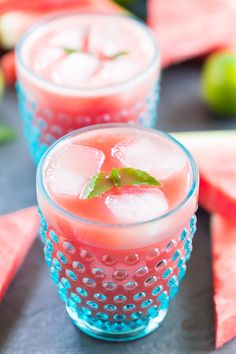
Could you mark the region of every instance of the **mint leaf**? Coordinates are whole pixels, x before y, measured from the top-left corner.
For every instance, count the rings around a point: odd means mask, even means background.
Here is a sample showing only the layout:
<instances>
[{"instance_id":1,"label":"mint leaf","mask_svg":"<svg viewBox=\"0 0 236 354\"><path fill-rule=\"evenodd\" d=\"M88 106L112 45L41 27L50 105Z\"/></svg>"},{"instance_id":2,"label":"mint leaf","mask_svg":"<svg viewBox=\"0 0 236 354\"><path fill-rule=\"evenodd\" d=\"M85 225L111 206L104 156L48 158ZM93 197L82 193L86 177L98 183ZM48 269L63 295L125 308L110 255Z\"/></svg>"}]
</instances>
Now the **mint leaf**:
<instances>
[{"instance_id":1,"label":"mint leaf","mask_svg":"<svg viewBox=\"0 0 236 354\"><path fill-rule=\"evenodd\" d=\"M92 198L100 196L114 187L119 188L123 186L135 186L139 185L156 186L160 186L160 182L156 180L153 176L144 171L132 168L113 168L109 176L102 172L90 178L89 182L88 182L82 197L85 199Z\"/></svg>"},{"instance_id":2,"label":"mint leaf","mask_svg":"<svg viewBox=\"0 0 236 354\"><path fill-rule=\"evenodd\" d=\"M82 197L85 199L93 198L101 195L109 190L113 187L113 183L106 177L105 173L100 173L96 175L92 177L91 177L86 187Z\"/></svg>"},{"instance_id":3,"label":"mint leaf","mask_svg":"<svg viewBox=\"0 0 236 354\"><path fill-rule=\"evenodd\" d=\"M114 185L118 188L122 187L121 186L120 174L118 169L114 168L113 168L109 176L109 180L113 182Z\"/></svg>"},{"instance_id":4,"label":"mint leaf","mask_svg":"<svg viewBox=\"0 0 236 354\"><path fill-rule=\"evenodd\" d=\"M16 135L14 130L6 125L4 124L0 124L0 144L6 143L11 141L15 139Z\"/></svg>"},{"instance_id":5,"label":"mint leaf","mask_svg":"<svg viewBox=\"0 0 236 354\"><path fill-rule=\"evenodd\" d=\"M76 52L79 52L79 50L71 48L66 47L64 48L63 49L64 53L68 55Z\"/></svg>"},{"instance_id":6,"label":"mint leaf","mask_svg":"<svg viewBox=\"0 0 236 354\"><path fill-rule=\"evenodd\" d=\"M118 58L122 56L128 55L129 54L128 51L121 51L119 52L118 52L115 54L108 57L109 60L113 60Z\"/></svg>"},{"instance_id":7,"label":"mint leaf","mask_svg":"<svg viewBox=\"0 0 236 354\"><path fill-rule=\"evenodd\" d=\"M127 55L130 54L126 51L121 51L114 54L114 55L101 57L100 59L111 60L113 60L119 58L121 56ZM65 54L69 55L73 53L83 52L81 51L83 50L78 49L68 48L70 47L64 47L63 50ZM94 53L87 52L89 51L84 50L84 53L92 55Z\"/></svg>"},{"instance_id":8,"label":"mint leaf","mask_svg":"<svg viewBox=\"0 0 236 354\"><path fill-rule=\"evenodd\" d=\"M121 168L119 169L118 169L120 177L120 181L122 186L128 185L132 186L133 185L142 185L159 186L160 182L156 180L153 176L144 171L132 168Z\"/></svg>"}]
</instances>

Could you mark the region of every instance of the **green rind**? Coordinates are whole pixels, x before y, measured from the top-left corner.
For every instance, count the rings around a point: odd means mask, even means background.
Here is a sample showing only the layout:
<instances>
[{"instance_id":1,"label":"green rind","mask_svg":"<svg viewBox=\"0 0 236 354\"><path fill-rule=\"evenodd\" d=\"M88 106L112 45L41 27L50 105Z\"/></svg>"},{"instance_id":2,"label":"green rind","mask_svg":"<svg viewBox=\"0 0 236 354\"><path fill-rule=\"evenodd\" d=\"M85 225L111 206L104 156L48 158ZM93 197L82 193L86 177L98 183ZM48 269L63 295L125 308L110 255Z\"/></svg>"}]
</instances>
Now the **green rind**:
<instances>
[{"instance_id":1,"label":"green rind","mask_svg":"<svg viewBox=\"0 0 236 354\"><path fill-rule=\"evenodd\" d=\"M195 146L199 147L199 144L207 146L208 144L219 143L227 141L229 142L229 141L236 144L236 130L219 130L217 131L214 130L210 131L200 131L178 132L174 132L168 133L178 141L187 147L191 147L190 148Z\"/></svg>"}]
</instances>

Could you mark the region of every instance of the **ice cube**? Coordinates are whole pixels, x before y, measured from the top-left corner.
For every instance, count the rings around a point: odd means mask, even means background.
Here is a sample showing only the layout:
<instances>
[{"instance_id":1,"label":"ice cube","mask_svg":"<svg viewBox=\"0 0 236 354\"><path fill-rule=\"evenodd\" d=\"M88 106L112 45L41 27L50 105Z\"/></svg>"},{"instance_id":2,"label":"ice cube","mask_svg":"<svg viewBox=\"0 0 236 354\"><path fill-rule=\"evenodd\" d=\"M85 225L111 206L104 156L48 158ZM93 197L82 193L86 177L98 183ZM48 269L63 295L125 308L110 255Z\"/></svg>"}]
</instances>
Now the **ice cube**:
<instances>
[{"instance_id":1,"label":"ice cube","mask_svg":"<svg viewBox=\"0 0 236 354\"><path fill-rule=\"evenodd\" d=\"M65 56L65 58L58 63L55 67L52 72L52 79L57 83L62 85L66 85L76 87L94 75L99 69L101 65L99 61L95 56L88 54L78 52L80 53L73 53Z\"/></svg>"},{"instance_id":2,"label":"ice cube","mask_svg":"<svg viewBox=\"0 0 236 354\"><path fill-rule=\"evenodd\" d=\"M129 25L126 27L122 20L121 23L114 23L113 19L111 18L103 22L98 22L90 27L89 36L89 49L93 52L102 52L107 55L113 55L118 52L125 51L132 53L138 46L138 52L140 47L140 36L136 29Z\"/></svg>"},{"instance_id":3,"label":"ice cube","mask_svg":"<svg viewBox=\"0 0 236 354\"><path fill-rule=\"evenodd\" d=\"M108 55L113 55L119 51L123 51L130 47L130 41L120 34L121 32L120 26L115 25L111 23L107 22L106 24L99 23L95 24L90 28L89 41L89 49L93 52L99 52L101 51Z\"/></svg>"},{"instance_id":4,"label":"ice cube","mask_svg":"<svg viewBox=\"0 0 236 354\"><path fill-rule=\"evenodd\" d=\"M108 74L111 83L119 83L123 82L136 75L139 71L139 67L137 61L133 60L129 57L129 54L125 55L123 55L112 60L107 61L105 64L105 68Z\"/></svg>"},{"instance_id":5,"label":"ice cube","mask_svg":"<svg viewBox=\"0 0 236 354\"><path fill-rule=\"evenodd\" d=\"M73 197L79 197L81 194L89 178L99 172L105 158L105 156L103 152L95 148L79 145L71 145L61 149L53 154L46 168L45 179L48 187L51 193L59 195L67 195Z\"/></svg>"},{"instance_id":6,"label":"ice cube","mask_svg":"<svg viewBox=\"0 0 236 354\"><path fill-rule=\"evenodd\" d=\"M137 136L138 137L123 140L116 145L112 150L112 154L126 167L131 167L145 171L160 180L166 179L186 166L186 159L183 153L171 143L162 138L147 137Z\"/></svg>"},{"instance_id":7,"label":"ice cube","mask_svg":"<svg viewBox=\"0 0 236 354\"><path fill-rule=\"evenodd\" d=\"M41 50L40 50L35 57L34 68L35 71L38 72L45 69L51 64L61 57L63 54L63 50L59 48L48 47L48 48L45 47L42 52Z\"/></svg>"},{"instance_id":8,"label":"ice cube","mask_svg":"<svg viewBox=\"0 0 236 354\"><path fill-rule=\"evenodd\" d=\"M52 36L51 43L54 47L55 46L63 48L68 48L78 50L82 48L83 41L85 33L85 29L83 28L78 28L76 29L73 28L69 29L63 30L63 32L59 32L59 33Z\"/></svg>"},{"instance_id":9,"label":"ice cube","mask_svg":"<svg viewBox=\"0 0 236 354\"><path fill-rule=\"evenodd\" d=\"M99 70L91 77L84 84L85 86L94 87L103 87L115 84L118 84L123 82L134 76L138 71L137 64L133 61L126 58L120 58L115 59L111 60L105 60L101 62L101 66Z\"/></svg>"},{"instance_id":10,"label":"ice cube","mask_svg":"<svg viewBox=\"0 0 236 354\"><path fill-rule=\"evenodd\" d=\"M159 216L168 210L168 202L162 190L158 188L135 188L133 187L123 194L107 196L106 200L106 204L112 214L122 222L128 221L129 222L140 222L152 219Z\"/></svg>"}]
</instances>

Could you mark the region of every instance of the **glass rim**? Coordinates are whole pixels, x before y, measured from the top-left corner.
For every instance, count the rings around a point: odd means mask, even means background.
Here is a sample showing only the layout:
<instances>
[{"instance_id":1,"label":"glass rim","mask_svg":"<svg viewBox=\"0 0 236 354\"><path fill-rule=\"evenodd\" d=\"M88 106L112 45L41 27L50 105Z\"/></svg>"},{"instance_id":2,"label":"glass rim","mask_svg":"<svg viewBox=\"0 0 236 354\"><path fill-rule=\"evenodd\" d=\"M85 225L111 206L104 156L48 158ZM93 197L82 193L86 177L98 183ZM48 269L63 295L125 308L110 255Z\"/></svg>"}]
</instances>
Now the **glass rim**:
<instances>
[{"instance_id":1,"label":"glass rim","mask_svg":"<svg viewBox=\"0 0 236 354\"><path fill-rule=\"evenodd\" d=\"M50 91L56 92L60 94L68 94L72 96L78 96L91 97L99 95L109 95L121 91L129 85L140 81L155 69L155 67L160 68L160 52L159 47L150 28L141 20L132 15L126 14L111 14L100 12L94 12L66 11L59 14L46 16L45 18L29 28L20 38L16 44L15 48L16 58L16 65L21 71L21 67L30 80L35 81L38 85L42 86ZM67 85L61 85L45 79L33 71L24 61L22 55L22 49L29 36L45 25L52 23L56 20L66 17L74 17L77 16L102 16L129 19L134 22L144 30L149 38L154 50L153 56L143 70L136 75L120 83L103 87L91 88L77 88Z\"/></svg>"},{"instance_id":2,"label":"glass rim","mask_svg":"<svg viewBox=\"0 0 236 354\"><path fill-rule=\"evenodd\" d=\"M49 204L62 215L68 218L81 223L93 226L108 228L126 228L150 224L156 222L166 219L184 207L194 195L199 185L199 174L196 162L191 153L182 144L169 134L156 129L145 128L133 125L118 123L108 123L102 124L93 125L75 130L65 135L53 143L46 151L41 158L37 168L36 177L36 184L39 189ZM184 198L173 208L161 215L144 221L125 223L108 223L95 221L80 217L68 211L55 202L47 191L43 179L43 173L44 163L47 157L57 144L71 137L82 134L88 131L103 129L107 129L109 128L122 128L140 130L161 135L178 146L185 155L190 165L191 171L191 182L187 192L186 193Z\"/></svg>"}]
</instances>

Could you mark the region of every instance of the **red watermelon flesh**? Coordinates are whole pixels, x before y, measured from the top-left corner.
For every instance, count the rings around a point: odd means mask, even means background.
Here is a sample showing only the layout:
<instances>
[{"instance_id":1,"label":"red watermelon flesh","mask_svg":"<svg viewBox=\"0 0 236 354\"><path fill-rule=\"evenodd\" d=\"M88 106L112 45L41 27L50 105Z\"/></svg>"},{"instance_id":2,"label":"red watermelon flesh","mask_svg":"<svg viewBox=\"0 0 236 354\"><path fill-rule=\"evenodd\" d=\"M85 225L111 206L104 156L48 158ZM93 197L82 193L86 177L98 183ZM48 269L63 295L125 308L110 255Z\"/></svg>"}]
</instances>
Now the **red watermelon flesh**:
<instances>
[{"instance_id":1,"label":"red watermelon flesh","mask_svg":"<svg viewBox=\"0 0 236 354\"><path fill-rule=\"evenodd\" d=\"M46 11L44 12L52 11L65 10L77 8L85 8L86 10L90 10L113 11L117 12L121 8L110 0L67 0L20 0L22 1L16 0L0 0L0 14L5 13L13 11Z\"/></svg>"},{"instance_id":2,"label":"red watermelon flesh","mask_svg":"<svg viewBox=\"0 0 236 354\"><path fill-rule=\"evenodd\" d=\"M0 216L0 303L9 285L15 274L21 265L33 242L36 236L39 223L39 218L36 206L31 208L23 209L19 211L5 215Z\"/></svg>"},{"instance_id":3,"label":"red watermelon flesh","mask_svg":"<svg viewBox=\"0 0 236 354\"><path fill-rule=\"evenodd\" d=\"M47 15L68 11L92 12L113 13L123 13L125 10L110 0L81 0L83 1L70 0L27 0L16 1L6 0L0 1L0 9L1 19L0 34L1 46L5 49L9 49L13 48L20 36L31 26L35 23L43 19Z\"/></svg>"},{"instance_id":4,"label":"red watermelon flesh","mask_svg":"<svg viewBox=\"0 0 236 354\"><path fill-rule=\"evenodd\" d=\"M236 220L236 130L230 131L209 131L201 132L173 133L172 135L190 150L190 151L196 159L200 170L200 182L199 201L200 205L210 212L219 214L232 220Z\"/></svg>"},{"instance_id":5,"label":"red watermelon flesh","mask_svg":"<svg viewBox=\"0 0 236 354\"><path fill-rule=\"evenodd\" d=\"M0 59L0 64L3 75L4 80L4 84L8 87L13 86L16 80L15 58L15 55L13 50L12 50L2 55L2 57Z\"/></svg>"},{"instance_id":6,"label":"red watermelon flesh","mask_svg":"<svg viewBox=\"0 0 236 354\"><path fill-rule=\"evenodd\" d=\"M214 299L215 309L215 321L216 343L216 349L222 346L227 342L235 337L236 337L236 263L236 220L235 223L218 215L213 215L211 219L211 232L212 244L213 266Z\"/></svg>"},{"instance_id":7,"label":"red watermelon flesh","mask_svg":"<svg viewBox=\"0 0 236 354\"><path fill-rule=\"evenodd\" d=\"M164 0L148 0L148 23L155 33L160 46L162 61L162 65L165 66L194 57L203 55L217 49L228 47L236 43L236 29L235 25L236 19L236 1L232 0Z\"/></svg>"}]
</instances>

